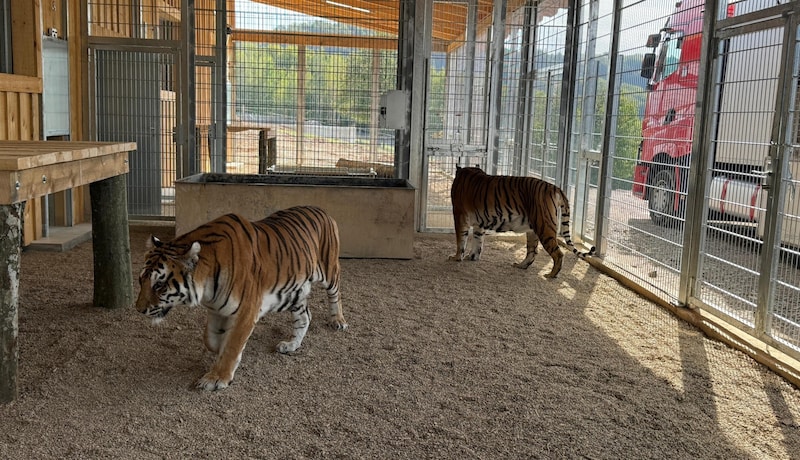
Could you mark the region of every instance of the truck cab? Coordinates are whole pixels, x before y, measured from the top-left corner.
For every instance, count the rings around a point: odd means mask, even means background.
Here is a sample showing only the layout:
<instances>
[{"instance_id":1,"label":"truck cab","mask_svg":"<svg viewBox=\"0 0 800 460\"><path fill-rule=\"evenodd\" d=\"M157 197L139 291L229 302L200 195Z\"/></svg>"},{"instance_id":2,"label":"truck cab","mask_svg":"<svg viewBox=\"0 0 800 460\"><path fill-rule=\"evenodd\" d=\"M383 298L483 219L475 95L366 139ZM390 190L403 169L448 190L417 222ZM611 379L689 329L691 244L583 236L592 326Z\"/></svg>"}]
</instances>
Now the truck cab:
<instances>
[{"instance_id":1,"label":"truck cab","mask_svg":"<svg viewBox=\"0 0 800 460\"><path fill-rule=\"evenodd\" d=\"M696 94L701 44L703 2L699 0L690 0L677 3L676 9L659 33L648 36L646 46L654 51L645 55L642 63L641 76L647 79L648 92L642 126L642 139L634 172L633 195L648 201L651 219L657 223L665 223L682 212L685 196L687 172L692 143Z\"/></svg>"}]
</instances>

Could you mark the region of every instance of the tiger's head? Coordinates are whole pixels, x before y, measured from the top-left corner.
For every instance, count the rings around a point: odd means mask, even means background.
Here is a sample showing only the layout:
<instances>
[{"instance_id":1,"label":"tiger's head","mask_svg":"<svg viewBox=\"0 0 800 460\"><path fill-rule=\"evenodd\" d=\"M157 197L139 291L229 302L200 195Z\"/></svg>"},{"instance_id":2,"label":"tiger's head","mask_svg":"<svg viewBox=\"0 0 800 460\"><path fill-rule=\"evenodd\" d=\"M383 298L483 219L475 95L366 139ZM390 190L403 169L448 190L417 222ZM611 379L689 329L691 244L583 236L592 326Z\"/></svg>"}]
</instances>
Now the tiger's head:
<instances>
[{"instance_id":1,"label":"tiger's head","mask_svg":"<svg viewBox=\"0 0 800 460\"><path fill-rule=\"evenodd\" d=\"M463 176L463 177L470 176L482 176L487 174L479 167L481 166L477 164L473 166L462 166L456 165L456 177Z\"/></svg>"},{"instance_id":2,"label":"tiger's head","mask_svg":"<svg viewBox=\"0 0 800 460\"><path fill-rule=\"evenodd\" d=\"M147 242L147 250L144 267L139 276L140 290L135 306L137 310L151 318L154 323L159 323L173 307L194 304L191 279L198 260L201 247L197 241L188 246L175 244L170 242L163 242L152 235Z\"/></svg>"}]
</instances>

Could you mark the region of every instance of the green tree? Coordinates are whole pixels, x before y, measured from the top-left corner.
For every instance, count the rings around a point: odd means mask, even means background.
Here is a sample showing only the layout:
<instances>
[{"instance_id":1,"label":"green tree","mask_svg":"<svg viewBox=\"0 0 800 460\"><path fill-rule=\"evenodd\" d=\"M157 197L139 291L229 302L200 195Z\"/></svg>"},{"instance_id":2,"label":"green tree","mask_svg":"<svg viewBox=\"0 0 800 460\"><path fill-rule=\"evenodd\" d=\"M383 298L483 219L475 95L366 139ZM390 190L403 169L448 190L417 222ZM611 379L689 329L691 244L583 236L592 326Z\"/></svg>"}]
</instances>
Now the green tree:
<instances>
[{"instance_id":1,"label":"green tree","mask_svg":"<svg viewBox=\"0 0 800 460\"><path fill-rule=\"evenodd\" d=\"M641 137L642 119L640 115L640 106L644 103L628 93L623 85L623 91L621 92L618 111L616 115L616 129L615 148L611 153L613 157L612 180L612 188L629 190L632 186L633 174Z\"/></svg>"}]
</instances>

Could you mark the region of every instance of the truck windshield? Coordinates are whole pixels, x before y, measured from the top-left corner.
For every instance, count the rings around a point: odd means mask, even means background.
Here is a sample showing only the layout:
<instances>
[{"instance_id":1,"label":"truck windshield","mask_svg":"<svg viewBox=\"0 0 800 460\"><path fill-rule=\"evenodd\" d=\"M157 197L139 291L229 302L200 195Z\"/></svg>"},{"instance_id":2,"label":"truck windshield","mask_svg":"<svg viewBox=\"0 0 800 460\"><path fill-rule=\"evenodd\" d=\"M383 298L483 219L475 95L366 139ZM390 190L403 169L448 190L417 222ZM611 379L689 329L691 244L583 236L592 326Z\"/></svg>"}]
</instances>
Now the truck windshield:
<instances>
[{"instance_id":1,"label":"truck windshield","mask_svg":"<svg viewBox=\"0 0 800 460\"><path fill-rule=\"evenodd\" d=\"M659 46L658 54L653 82L656 82L664 80L677 70L680 58L681 51L680 46L682 42L682 32L665 33L664 37Z\"/></svg>"}]
</instances>

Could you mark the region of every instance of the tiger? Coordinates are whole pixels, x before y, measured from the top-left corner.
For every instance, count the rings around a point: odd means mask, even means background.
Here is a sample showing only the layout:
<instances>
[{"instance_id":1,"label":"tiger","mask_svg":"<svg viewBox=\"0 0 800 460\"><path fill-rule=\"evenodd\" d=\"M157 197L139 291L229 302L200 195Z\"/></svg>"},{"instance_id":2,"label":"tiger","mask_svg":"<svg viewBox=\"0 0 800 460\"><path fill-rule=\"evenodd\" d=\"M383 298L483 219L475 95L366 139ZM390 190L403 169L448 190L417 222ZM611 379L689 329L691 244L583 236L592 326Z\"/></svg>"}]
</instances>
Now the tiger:
<instances>
[{"instance_id":1,"label":"tiger","mask_svg":"<svg viewBox=\"0 0 800 460\"><path fill-rule=\"evenodd\" d=\"M330 312L329 323L336 330L347 330L340 300L339 230L336 221L321 208L313 206L298 206L278 211L259 221L250 221L236 213L226 214L169 241L162 241L151 235L146 243L145 262L139 277L140 290L134 307L157 323L161 322L174 306L203 306L208 310L203 343L216 356L213 365L194 385L198 388L209 391L221 390L229 386L242 357L243 350L256 324L266 313L290 311L293 317L293 334L291 339L278 343L277 352L290 354L299 348L308 329L311 317L307 301L313 283L321 283L325 288Z\"/></svg>"},{"instance_id":2,"label":"tiger","mask_svg":"<svg viewBox=\"0 0 800 460\"><path fill-rule=\"evenodd\" d=\"M570 240L570 205L566 194L557 186L533 177L488 175L478 167L466 167L456 166L456 174L452 184L451 197L456 239L456 254L448 258L455 261L479 260L482 252L484 236L486 232L526 232L527 252L525 259L513 265L518 268L526 269L533 263L540 241L553 260L553 266L546 278L555 278L561 271L563 255L558 243L559 229L558 215L561 208L560 235L575 254L582 258L596 254L594 246L588 251L579 251ZM473 234L471 249L467 254L467 245L470 228Z\"/></svg>"}]
</instances>

